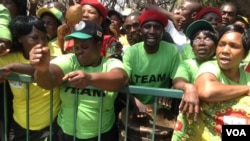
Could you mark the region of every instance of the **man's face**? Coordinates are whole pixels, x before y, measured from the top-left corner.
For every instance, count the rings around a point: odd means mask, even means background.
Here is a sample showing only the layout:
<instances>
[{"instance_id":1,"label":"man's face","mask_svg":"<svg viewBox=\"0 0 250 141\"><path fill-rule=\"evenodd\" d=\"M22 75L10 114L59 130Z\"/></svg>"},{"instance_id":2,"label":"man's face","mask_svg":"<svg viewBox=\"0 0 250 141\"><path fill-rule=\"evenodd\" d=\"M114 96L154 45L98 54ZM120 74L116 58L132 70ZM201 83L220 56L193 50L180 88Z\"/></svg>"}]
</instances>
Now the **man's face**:
<instances>
[{"instance_id":1,"label":"man's face","mask_svg":"<svg viewBox=\"0 0 250 141\"><path fill-rule=\"evenodd\" d=\"M211 23L214 28L218 31L221 29L221 22L222 24L221 17L220 16L213 12L210 12L206 14L201 18L204 19Z\"/></svg>"},{"instance_id":2,"label":"man's face","mask_svg":"<svg viewBox=\"0 0 250 141\"><path fill-rule=\"evenodd\" d=\"M141 41L140 29L139 24L139 16L130 16L128 17L127 17L124 23L124 26L126 31L127 39L130 45L132 45L136 43Z\"/></svg>"},{"instance_id":3,"label":"man's face","mask_svg":"<svg viewBox=\"0 0 250 141\"><path fill-rule=\"evenodd\" d=\"M148 21L144 23L141 27L141 32L142 40L143 40L146 47L154 47L158 46L160 41L161 41L163 35L163 31L164 31L163 25L162 25L159 23L155 21Z\"/></svg>"},{"instance_id":4,"label":"man's face","mask_svg":"<svg viewBox=\"0 0 250 141\"><path fill-rule=\"evenodd\" d=\"M194 16L193 13L197 7L198 5L199 7L198 3L195 3L187 1L183 1L179 7L180 8L176 9L175 13L178 15L180 15L184 17L184 19L179 22L181 23L179 23L181 27L181 29L183 29L188 26L188 24L192 22L193 21L193 17L191 16Z\"/></svg>"},{"instance_id":5,"label":"man's face","mask_svg":"<svg viewBox=\"0 0 250 141\"><path fill-rule=\"evenodd\" d=\"M235 22L236 18L236 11L235 7L234 7L230 5L225 5L220 8L222 15L222 27L226 26L230 24L233 24Z\"/></svg>"}]
</instances>

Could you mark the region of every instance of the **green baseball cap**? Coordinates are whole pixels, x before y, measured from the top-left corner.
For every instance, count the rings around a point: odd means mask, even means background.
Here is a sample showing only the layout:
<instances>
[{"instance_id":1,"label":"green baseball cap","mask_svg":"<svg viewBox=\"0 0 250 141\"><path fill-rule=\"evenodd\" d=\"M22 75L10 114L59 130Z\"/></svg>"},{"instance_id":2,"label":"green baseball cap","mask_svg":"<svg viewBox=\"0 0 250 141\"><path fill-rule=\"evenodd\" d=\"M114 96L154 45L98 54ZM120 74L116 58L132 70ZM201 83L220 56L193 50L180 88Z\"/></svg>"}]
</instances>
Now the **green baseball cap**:
<instances>
[{"instance_id":1,"label":"green baseball cap","mask_svg":"<svg viewBox=\"0 0 250 141\"><path fill-rule=\"evenodd\" d=\"M80 39L85 39L94 38L98 40L103 40L103 30L101 26L94 22L86 20L83 20L81 21L77 24L76 24L72 33L68 35L63 39L68 40L75 38Z\"/></svg>"},{"instance_id":2,"label":"green baseball cap","mask_svg":"<svg viewBox=\"0 0 250 141\"><path fill-rule=\"evenodd\" d=\"M209 30L215 33L216 33L215 29L213 27L207 20L201 19L202 20L197 20L191 23L187 28L186 33L186 35L190 40L198 31L203 30Z\"/></svg>"}]
</instances>

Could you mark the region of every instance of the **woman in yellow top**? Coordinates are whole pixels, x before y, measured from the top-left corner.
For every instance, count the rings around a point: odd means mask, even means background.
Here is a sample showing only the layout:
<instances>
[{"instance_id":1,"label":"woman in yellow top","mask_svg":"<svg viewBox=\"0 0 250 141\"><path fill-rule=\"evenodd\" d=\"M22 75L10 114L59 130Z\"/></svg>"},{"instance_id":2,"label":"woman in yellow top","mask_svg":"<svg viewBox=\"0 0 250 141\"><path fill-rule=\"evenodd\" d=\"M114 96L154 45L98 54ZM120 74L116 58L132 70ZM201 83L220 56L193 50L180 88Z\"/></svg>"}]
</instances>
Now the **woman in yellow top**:
<instances>
[{"instance_id":1,"label":"woman in yellow top","mask_svg":"<svg viewBox=\"0 0 250 141\"><path fill-rule=\"evenodd\" d=\"M50 91L43 89L36 84L38 83L26 83L18 81L9 81L10 87L13 94L13 117L14 119L10 126L10 136L9 141L26 141L26 130L29 130L29 141L35 141L42 140L42 138L49 135L50 113ZM13 45L10 53L4 56L1 56L0 60L1 82L11 72L15 72L23 74L32 75L34 71L29 64L29 52L33 47L38 46L48 46L48 40L47 36L46 29L42 20L34 16L16 16L10 23L10 29L12 36L12 41ZM60 100L58 94L58 89L56 88L52 91L54 92L53 99L53 121L56 117L59 109L60 104ZM26 111L27 113L26 102L26 85L29 85L29 126L27 127L27 118Z\"/></svg>"}]
</instances>

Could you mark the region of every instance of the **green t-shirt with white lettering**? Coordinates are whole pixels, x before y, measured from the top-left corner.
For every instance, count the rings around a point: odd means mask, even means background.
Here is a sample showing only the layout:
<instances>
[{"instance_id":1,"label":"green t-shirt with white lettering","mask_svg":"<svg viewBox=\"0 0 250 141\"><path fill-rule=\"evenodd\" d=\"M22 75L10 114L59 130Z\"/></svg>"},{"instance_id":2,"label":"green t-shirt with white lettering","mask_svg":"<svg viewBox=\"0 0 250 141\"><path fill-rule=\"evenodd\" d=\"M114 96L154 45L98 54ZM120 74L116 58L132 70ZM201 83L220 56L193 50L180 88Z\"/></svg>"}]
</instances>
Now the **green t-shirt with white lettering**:
<instances>
[{"instance_id":1,"label":"green t-shirt with white lettering","mask_svg":"<svg viewBox=\"0 0 250 141\"><path fill-rule=\"evenodd\" d=\"M172 80L176 72L178 66L180 62L180 58L179 54L175 45L164 41L161 41L157 52L153 54L149 54L145 52L144 46L144 42L141 42L134 45L128 48L125 52L123 56L123 61L125 69L127 72L131 80L132 85L144 86L149 87L170 88ZM135 95L142 103L146 104L150 104L154 102L154 97L152 96L139 95Z\"/></svg>"},{"instance_id":2,"label":"green t-shirt with white lettering","mask_svg":"<svg viewBox=\"0 0 250 141\"><path fill-rule=\"evenodd\" d=\"M110 130L115 123L114 102L117 96L117 92L113 92L101 90L85 89L79 89L71 87L60 86L61 108L58 115L58 125L62 128L63 132L69 135L74 135L74 122L76 122L76 137L80 139L85 139L92 138L98 136L99 112L101 101L101 97L103 97L103 102L102 123L101 132L104 133ZM63 70L64 74L66 74L72 71L77 70L82 70L89 73L94 72L107 72L114 68L123 68L123 63L119 60L114 58L110 59L103 57L101 64L95 67L84 67L79 64L75 55L71 53L65 55L61 55L50 62L57 65ZM74 112L75 104L77 109L77 113ZM78 98L76 101L76 95L78 92ZM74 113L77 116L74 119Z\"/></svg>"}]
</instances>

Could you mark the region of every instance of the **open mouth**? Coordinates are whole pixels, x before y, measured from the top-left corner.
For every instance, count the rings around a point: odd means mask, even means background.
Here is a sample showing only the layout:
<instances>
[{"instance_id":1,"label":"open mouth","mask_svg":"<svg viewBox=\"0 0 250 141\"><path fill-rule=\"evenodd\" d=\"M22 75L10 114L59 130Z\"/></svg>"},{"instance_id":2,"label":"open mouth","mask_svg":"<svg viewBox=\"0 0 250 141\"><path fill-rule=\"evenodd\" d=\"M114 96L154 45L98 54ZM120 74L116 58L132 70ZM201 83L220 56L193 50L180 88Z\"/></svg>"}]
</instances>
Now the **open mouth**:
<instances>
[{"instance_id":1,"label":"open mouth","mask_svg":"<svg viewBox=\"0 0 250 141\"><path fill-rule=\"evenodd\" d=\"M205 49L199 49L197 52L200 54L206 54L207 52L207 50Z\"/></svg>"},{"instance_id":2,"label":"open mouth","mask_svg":"<svg viewBox=\"0 0 250 141\"><path fill-rule=\"evenodd\" d=\"M228 64L232 61L228 58L220 58L220 63L223 64Z\"/></svg>"}]
</instances>

